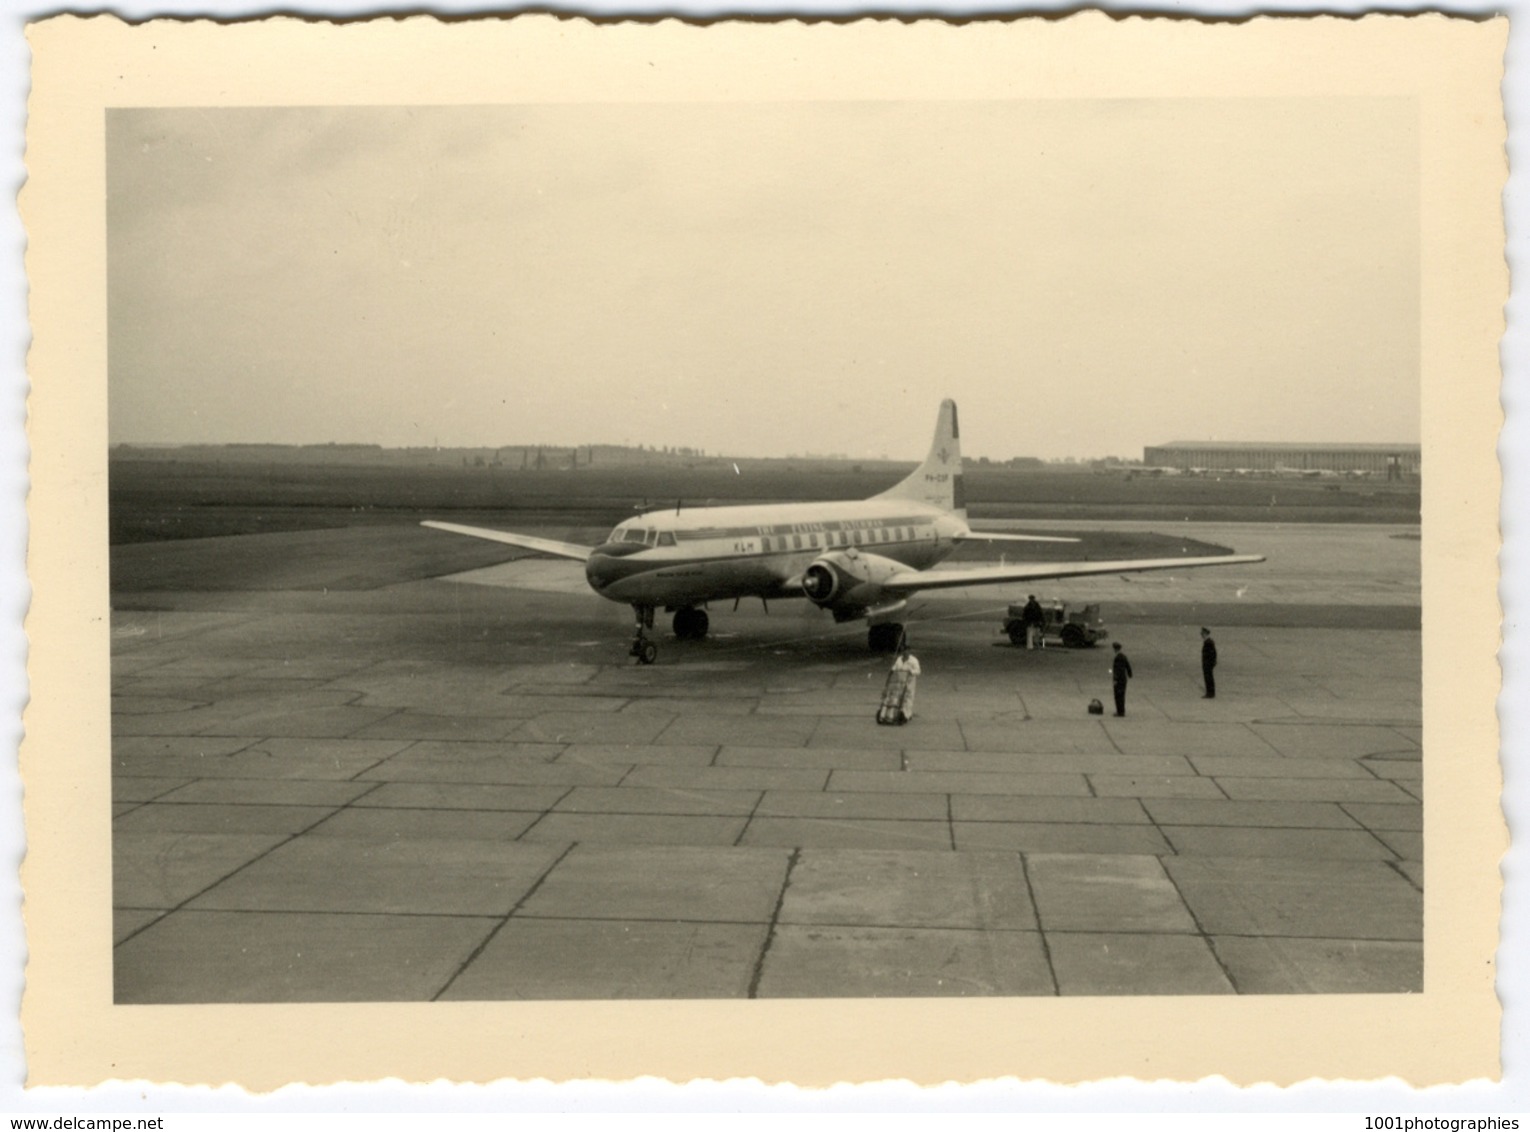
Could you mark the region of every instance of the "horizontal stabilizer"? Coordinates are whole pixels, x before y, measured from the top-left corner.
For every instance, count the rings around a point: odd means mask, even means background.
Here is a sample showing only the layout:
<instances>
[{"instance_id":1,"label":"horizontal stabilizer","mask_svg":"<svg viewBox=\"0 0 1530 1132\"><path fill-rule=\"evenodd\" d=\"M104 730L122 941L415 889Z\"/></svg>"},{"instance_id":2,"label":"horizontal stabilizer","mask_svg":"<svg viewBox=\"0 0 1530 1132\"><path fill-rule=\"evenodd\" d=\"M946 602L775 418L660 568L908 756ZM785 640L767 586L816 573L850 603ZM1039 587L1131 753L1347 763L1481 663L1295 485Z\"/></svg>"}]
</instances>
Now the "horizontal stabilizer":
<instances>
[{"instance_id":1,"label":"horizontal stabilizer","mask_svg":"<svg viewBox=\"0 0 1530 1132\"><path fill-rule=\"evenodd\" d=\"M554 556L586 562L593 548L576 544L489 529L436 521L423 521L421 525L425 527L481 539L498 542Z\"/></svg>"},{"instance_id":2,"label":"horizontal stabilizer","mask_svg":"<svg viewBox=\"0 0 1530 1132\"><path fill-rule=\"evenodd\" d=\"M1040 536L1015 533L983 532L971 531L963 537L962 541L998 542L1003 541L1057 543L1076 543L1081 542L1080 538L1052 536Z\"/></svg>"},{"instance_id":3,"label":"horizontal stabilizer","mask_svg":"<svg viewBox=\"0 0 1530 1132\"><path fill-rule=\"evenodd\" d=\"M911 593L923 590L1069 577L1251 564L1266 561L1263 555L1229 555L1208 557L1045 563L964 569L918 571L910 570L894 574L883 583L882 590L891 593Z\"/></svg>"}]
</instances>

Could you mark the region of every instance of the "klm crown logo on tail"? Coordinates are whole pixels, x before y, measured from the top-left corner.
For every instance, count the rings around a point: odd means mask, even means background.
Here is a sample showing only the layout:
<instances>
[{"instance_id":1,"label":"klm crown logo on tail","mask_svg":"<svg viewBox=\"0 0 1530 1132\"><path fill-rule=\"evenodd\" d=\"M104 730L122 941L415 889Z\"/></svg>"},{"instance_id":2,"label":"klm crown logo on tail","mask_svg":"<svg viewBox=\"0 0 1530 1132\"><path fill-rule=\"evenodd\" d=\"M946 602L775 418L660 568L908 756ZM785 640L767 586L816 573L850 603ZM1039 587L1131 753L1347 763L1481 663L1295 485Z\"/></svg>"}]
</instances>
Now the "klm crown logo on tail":
<instances>
[{"instance_id":1,"label":"klm crown logo on tail","mask_svg":"<svg viewBox=\"0 0 1530 1132\"><path fill-rule=\"evenodd\" d=\"M936 506L965 518L965 500L963 486L957 410L954 401L947 399L940 405L934 437L927 457L915 471L895 486L872 498L911 500Z\"/></svg>"}]
</instances>

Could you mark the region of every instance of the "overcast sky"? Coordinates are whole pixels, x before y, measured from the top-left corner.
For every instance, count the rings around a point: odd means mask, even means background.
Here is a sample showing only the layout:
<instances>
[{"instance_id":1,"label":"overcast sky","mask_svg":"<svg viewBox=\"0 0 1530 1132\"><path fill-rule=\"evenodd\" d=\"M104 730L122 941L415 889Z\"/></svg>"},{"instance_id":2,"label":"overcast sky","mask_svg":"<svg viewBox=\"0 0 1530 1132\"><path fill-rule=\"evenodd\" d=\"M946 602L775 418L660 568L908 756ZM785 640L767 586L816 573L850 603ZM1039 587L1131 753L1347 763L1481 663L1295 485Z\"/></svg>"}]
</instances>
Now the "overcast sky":
<instances>
[{"instance_id":1,"label":"overcast sky","mask_svg":"<svg viewBox=\"0 0 1530 1132\"><path fill-rule=\"evenodd\" d=\"M1406 99L1226 100L780 104L540 105L510 107L119 110L108 117L110 436L112 442L367 442L394 445L649 443L744 455L826 452L921 457L942 396L959 400L967 455L1141 456L1142 446L1181 439L1418 442L1419 229L1416 106Z\"/></svg>"}]
</instances>

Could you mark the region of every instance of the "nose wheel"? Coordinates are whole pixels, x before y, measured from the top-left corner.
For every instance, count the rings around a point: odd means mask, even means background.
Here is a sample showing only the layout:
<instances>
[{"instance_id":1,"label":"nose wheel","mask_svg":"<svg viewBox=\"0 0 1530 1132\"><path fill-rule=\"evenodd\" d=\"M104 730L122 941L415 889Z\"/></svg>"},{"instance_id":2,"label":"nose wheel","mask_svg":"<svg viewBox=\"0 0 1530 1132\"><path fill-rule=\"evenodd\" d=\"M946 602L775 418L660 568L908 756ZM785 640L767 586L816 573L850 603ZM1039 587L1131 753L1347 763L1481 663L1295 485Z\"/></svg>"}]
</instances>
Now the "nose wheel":
<instances>
[{"instance_id":1,"label":"nose wheel","mask_svg":"<svg viewBox=\"0 0 1530 1132\"><path fill-rule=\"evenodd\" d=\"M654 611L653 606L633 606L636 622L634 638L628 655L636 659L639 664L646 665L653 664L657 656L657 645L647 637L646 631L653 628Z\"/></svg>"}]
</instances>

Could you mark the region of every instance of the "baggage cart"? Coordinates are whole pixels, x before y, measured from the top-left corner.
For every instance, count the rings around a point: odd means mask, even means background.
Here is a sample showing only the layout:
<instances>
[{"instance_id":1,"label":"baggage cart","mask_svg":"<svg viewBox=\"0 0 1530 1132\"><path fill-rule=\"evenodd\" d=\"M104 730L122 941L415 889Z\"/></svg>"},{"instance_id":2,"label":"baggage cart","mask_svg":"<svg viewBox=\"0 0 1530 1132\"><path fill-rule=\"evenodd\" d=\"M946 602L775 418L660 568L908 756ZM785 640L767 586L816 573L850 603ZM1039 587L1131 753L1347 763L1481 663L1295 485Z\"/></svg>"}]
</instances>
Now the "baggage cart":
<instances>
[{"instance_id":1,"label":"baggage cart","mask_svg":"<svg viewBox=\"0 0 1530 1132\"><path fill-rule=\"evenodd\" d=\"M909 672L895 669L889 672L876 718L879 725L901 725L907 722L906 705L909 683Z\"/></svg>"}]
</instances>

